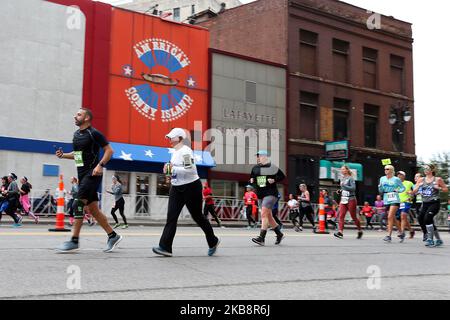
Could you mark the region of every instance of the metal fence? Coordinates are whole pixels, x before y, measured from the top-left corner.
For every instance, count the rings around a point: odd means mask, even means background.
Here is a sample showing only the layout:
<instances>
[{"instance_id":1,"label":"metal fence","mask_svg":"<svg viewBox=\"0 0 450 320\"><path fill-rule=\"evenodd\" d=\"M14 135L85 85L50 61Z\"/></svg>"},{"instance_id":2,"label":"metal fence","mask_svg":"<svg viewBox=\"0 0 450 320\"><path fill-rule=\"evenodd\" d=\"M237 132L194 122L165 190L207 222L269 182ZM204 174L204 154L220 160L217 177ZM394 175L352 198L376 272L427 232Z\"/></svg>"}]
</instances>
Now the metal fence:
<instances>
[{"instance_id":1,"label":"metal fence","mask_svg":"<svg viewBox=\"0 0 450 320\"><path fill-rule=\"evenodd\" d=\"M136 195L124 195L125 203L125 212L128 217L142 219L165 219L167 213L168 201L168 196L156 195L138 194ZM214 197L216 212L221 220L228 221L240 221L246 220L244 201L240 199L223 197ZM56 191L50 192L46 190L34 190L30 193L31 211L40 216L51 216L56 214ZM114 203L114 197L107 193L103 199L101 193L99 193L100 204L104 212L108 213ZM439 214L435 217L436 224L442 226L447 225L448 210L446 208L446 203L442 203L442 208ZM286 202L280 200L278 217L283 221L288 221L289 213L289 209ZM180 215L180 219L185 219L191 216L185 207ZM317 221L318 217L318 204L313 203L312 205ZM375 214L371 222L375 224L380 222L380 216ZM365 221L364 217L358 214L363 206L358 206L357 211L359 218L363 223ZM65 207L65 212L68 212L67 208L68 200L66 195ZM351 217L347 213L345 221L350 221Z\"/></svg>"}]
</instances>

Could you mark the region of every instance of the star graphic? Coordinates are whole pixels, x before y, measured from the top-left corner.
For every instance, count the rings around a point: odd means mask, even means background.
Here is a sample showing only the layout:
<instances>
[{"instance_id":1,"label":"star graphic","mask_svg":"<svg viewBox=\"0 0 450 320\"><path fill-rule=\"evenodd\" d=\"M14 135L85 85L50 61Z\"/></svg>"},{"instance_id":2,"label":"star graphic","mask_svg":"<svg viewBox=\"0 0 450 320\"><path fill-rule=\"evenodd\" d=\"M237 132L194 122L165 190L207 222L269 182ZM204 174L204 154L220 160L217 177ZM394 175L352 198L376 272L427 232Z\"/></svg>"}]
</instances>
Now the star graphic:
<instances>
[{"instance_id":1,"label":"star graphic","mask_svg":"<svg viewBox=\"0 0 450 320\"><path fill-rule=\"evenodd\" d=\"M123 71L125 76L127 76L131 77L133 73L133 68L132 70L131 66L127 65L123 67Z\"/></svg>"},{"instance_id":2,"label":"star graphic","mask_svg":"<svg viewBox=\"0 0 450 320\"><path fill-rule=\"evenodd\" d=\"M146 152L145 150L145 155L151 158L153 158L154 155L151 150L147 150Z\"/></svg>"},{"instance_id":3,"label":"star graphic","mask_svg":"<svg viewBox=\"0 0 450 320\"><path fill-rule=\"evenodd\" d=\"M196 164L197 163L202 163L203 161L203 157L201 155L195 154L194 156Z\"/></svg>"},{"instance_id":4,"label":"star graphic","mask_svg":"<svg viewBox=\"0 0 450 320\"><path fill-rule=\"evenodd\" d=\"M196 81L192 78L194 77L190 76L187 81L187 85L190 87L195 87L196 83Z\"/></svg>"},{"instance_id":5,"label":"star graphic","mask_svg":"<svg viewBox=\"0 0 450 320\"><path fill-rule=\"evenodd\" d=\"M118 158L120 158L127 161L133 161L133 159L131 157L132 154L130 153L131 154L126 154L122 149L121 152L121 156Z\"/></svg>"}]
</instances>

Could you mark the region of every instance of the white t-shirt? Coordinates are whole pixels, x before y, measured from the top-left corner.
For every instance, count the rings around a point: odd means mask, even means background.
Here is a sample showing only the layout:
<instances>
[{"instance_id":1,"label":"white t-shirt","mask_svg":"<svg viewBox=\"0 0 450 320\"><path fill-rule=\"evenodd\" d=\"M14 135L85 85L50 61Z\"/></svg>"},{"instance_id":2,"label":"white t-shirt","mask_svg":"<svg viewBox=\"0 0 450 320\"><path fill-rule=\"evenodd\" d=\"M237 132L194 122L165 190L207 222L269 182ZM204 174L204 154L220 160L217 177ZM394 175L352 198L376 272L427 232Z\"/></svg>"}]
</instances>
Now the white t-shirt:
<instances>
[{"instance_id":1,"label":"white t-shirt","mask_svg":"<svg viewBox=\"0 0 450 320\"><path fill-rule=\"evenodd\" d=\"M298 201L294 199L288 201L288 205L289 209L292 209L290 210L298 208L299 204L298 206Z\"/></svg>"},{"instance_id":2,"label":"white t-shirt","mask_svg":"<svg viewBox=\"0 0 450 320\"><path fill-rule=\"evenodd\" d=\"M173 186L179 186L191 183L199 179L196 166L194 160L193 151L188 146L184 145L178 150L174 149L170 163L173 165L171 182Z\"/></svg>"}]
</instances>

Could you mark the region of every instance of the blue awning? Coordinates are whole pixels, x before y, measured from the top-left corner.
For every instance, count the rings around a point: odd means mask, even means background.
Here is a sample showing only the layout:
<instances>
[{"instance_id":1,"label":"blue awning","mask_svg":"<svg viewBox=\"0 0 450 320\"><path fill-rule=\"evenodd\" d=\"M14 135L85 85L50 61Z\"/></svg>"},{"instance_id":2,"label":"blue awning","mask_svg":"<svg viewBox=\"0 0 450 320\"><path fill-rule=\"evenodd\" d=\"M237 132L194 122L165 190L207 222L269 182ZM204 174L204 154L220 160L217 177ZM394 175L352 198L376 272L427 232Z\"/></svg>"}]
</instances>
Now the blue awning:
<instances>
[{"instance_id":1,"label":"blue awning","mask_svg":"<svg viewBox=\"0 0 450 320\"><path fill-rule=\"evenodd\" d=\"M118 160L134 162L166 163L170 161L173 150L172 148L166 148L151 146L138 145L110 142L111 147L115 150L111 160ZM215 167L216 165L214 160L210 153L206 151L194 151L194 159L197 166L202 167Z\"/></svg>"}]
</instances>

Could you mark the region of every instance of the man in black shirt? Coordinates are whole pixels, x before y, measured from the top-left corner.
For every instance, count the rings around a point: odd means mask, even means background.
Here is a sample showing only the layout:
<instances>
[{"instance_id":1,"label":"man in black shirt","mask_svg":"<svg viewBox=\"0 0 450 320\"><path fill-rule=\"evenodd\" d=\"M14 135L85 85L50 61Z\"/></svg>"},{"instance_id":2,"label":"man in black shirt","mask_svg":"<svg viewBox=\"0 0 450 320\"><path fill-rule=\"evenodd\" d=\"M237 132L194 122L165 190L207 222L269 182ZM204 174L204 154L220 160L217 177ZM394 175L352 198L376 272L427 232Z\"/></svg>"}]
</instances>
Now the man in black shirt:
<instances>
[{"instance_id":1,"label":"man in black shirt","mask_svg":"<svg viewBox=\"0 0 450 320\"><path fill-rule=\"evenodd\" d=\"M56 151L57 158L71 159L75 160L78 173L79 187L77 203L75 205L73 233L72 239L56 249L60 252L71 252L79 249L79 237L84 215L84 207L87 206L90 212L108 235L107 247L104 252L112 252L122 239L122 236L115 233L109 224L106 217L99 209L97 191L102 181L103 168L110 159L114 151L109 144L104 135L90 125L93 118L92 112L89 109L81 108L74 117L76 125L80 128L74 133L73 142L73 151L70 153L65 153L60 149ZM104 152L102 159L100 159L100 146Z\"/></svg>"},{"instance_id":2,"label":"man in black shirt","mask_svg":"<svg viewBox=\"0 0 450 320\"><path fill-rule=\"evenodd\" d=\"M272 210L278 199L278 192L276 184L277 182L281 182L285 177L284 173L276 166L269 161L267 151L263 150L257 153L257 165L252 169L250 183L256 186L256 192L261 205L261 227L260 236L252 239L253 242L263 246L265 243L265 237L270 224L273 230L276 234L276 240L275 244L280 244L285 235L280 231L280 226L277 224L272 215Z\"/></svg>"}]
</instances>

